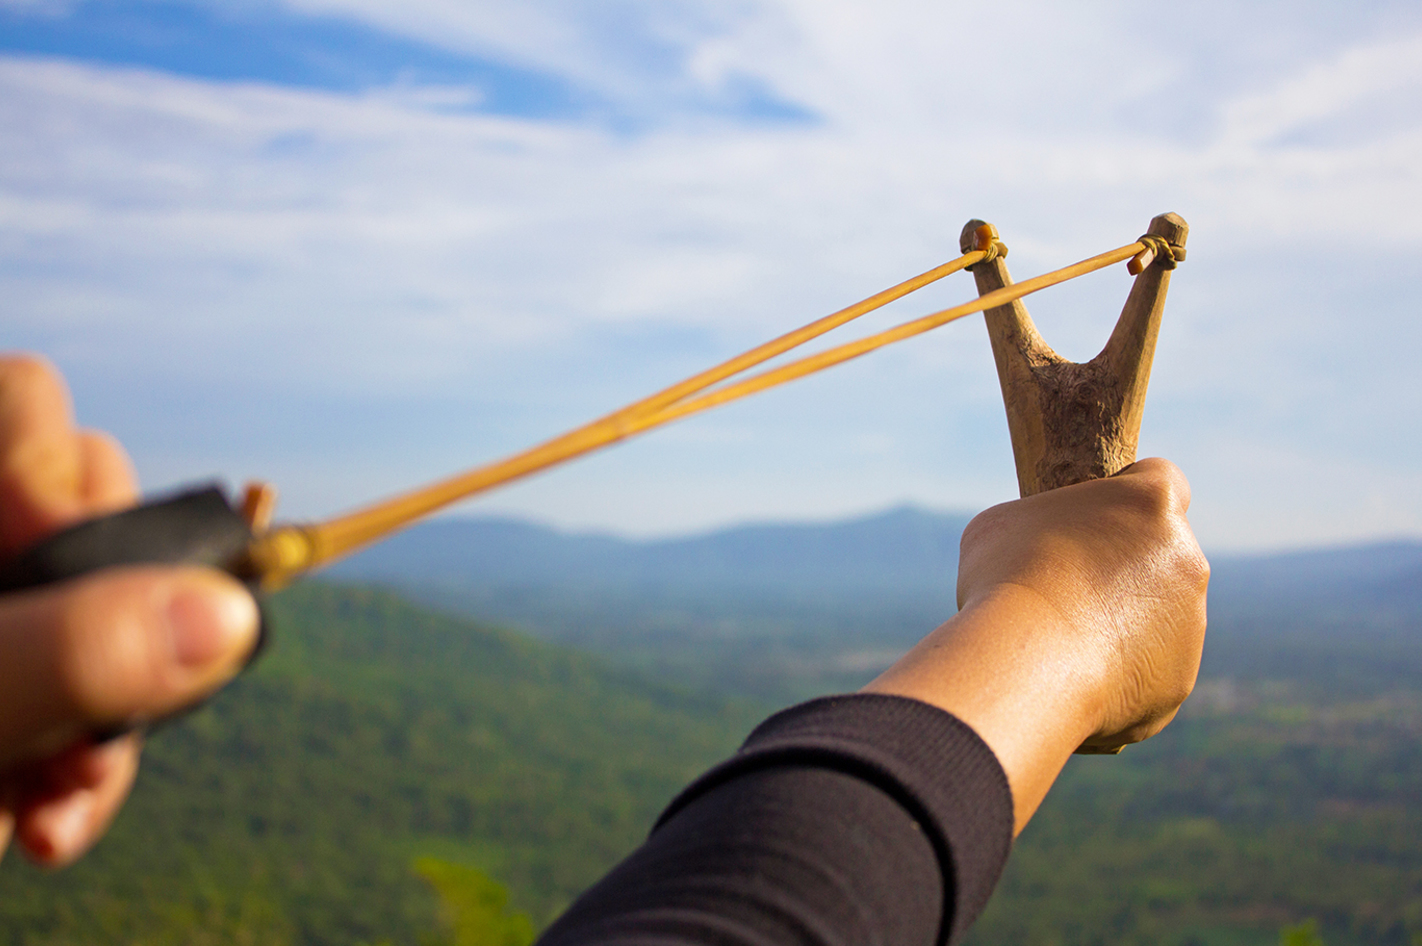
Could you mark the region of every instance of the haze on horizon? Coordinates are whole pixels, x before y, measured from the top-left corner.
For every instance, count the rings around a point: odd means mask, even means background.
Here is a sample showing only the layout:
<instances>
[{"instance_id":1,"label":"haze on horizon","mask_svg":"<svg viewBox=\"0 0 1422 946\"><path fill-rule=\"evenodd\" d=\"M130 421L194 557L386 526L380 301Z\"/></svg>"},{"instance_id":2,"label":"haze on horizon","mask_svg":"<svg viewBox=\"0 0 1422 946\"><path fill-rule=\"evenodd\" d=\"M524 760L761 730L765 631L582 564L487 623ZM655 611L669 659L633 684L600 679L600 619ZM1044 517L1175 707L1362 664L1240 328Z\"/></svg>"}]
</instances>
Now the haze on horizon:
<instances>
[{"instance_id":1,"label":"haze on horizon","mask_svg":"<svg viewBox=\"0 0 1422 946\"><path fill-rule=\"evenodd\" d=\"M115 431L153 489L218 474L275 481L288 517L318 517L518 449L953 256L961 223L976 215L999 225L1019 279L1132 240L1156 213L1174 209L1191 223L1190 254L1171 286L1141 447L1179 462L1194 484L1193 522L1207 549L1266 549L1422 535L1418 261L1422 246L1422 8L1402 2L1149 5L812 0L490 0L472 5L429 0L0 0L0 283L7 347L43 351L71 377L82 422ZM974 510L1016 495L1008 441L985 333L975 319L594 456L460 509L634 535L673 535L751 520L826 520L908 504ZM1122 266L1027 300L1046 337L1067 357L1087 359L1103 344L1130 284ZM959 275L849 330L851 335L973 297L972 278Z\"/></svg>"}]
</instances>

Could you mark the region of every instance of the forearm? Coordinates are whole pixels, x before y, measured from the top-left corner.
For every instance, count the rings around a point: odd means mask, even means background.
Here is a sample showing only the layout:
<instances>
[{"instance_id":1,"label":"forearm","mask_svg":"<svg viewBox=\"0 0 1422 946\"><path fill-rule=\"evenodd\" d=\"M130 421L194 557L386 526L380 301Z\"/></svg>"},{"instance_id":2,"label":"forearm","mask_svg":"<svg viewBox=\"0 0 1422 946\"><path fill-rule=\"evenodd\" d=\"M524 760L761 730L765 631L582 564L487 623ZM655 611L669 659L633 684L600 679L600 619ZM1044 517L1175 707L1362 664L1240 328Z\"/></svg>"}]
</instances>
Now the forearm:
<instances>
[{"instance_id":1,"label":"forearm","mask_svg":"<svg viewBox=\"0 0 1422 946\"><path fill-rule=\"evenodd\" d=\"M932 632L895 665L864 688L864 692L902 696L923 701L954 715L972 728L992 750L1006 774L1014 803L1014 833L1021 832L1074 750L1094 732L1099 712L1080 696L1072 663L1092 659L1088 654L1066 655L1044 652L1044 643L1064 639L1058 628L1064 619L1048 602L1029 589L1007 585L981 601L970 602L960 613Z\"/></svg>"},{"instance_id":2,"label":"forearm","mask_svg":"<svg viewBox=\"0 0 1422 946\"><path fill-rule=\"evenodd\" d=\"M739 753L692 785L670 807L648 841L585 895L544 935L543 946L583 946L590 943L733 944L804 943L837 946L872 942L933 945L961 933L986 903L1010 848L1012 814L1006 781L990 751L966 726L931 706L912 700L866 695L817 700L778 714L757 730Z\"/></svg>"}]
</instances>

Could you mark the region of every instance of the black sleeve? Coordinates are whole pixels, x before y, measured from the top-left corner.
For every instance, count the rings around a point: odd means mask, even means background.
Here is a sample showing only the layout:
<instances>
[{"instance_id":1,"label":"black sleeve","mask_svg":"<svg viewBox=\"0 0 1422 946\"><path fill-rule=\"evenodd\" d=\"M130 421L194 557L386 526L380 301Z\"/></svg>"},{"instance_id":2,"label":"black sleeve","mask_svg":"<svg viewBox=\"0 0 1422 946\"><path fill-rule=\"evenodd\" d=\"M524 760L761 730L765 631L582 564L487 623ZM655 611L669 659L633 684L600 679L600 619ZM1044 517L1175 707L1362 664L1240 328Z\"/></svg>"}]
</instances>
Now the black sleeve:
<instances>
[{"instance_id":1,"label":"black sleeve","mask_svg":"<svg viewBox=\"0 0 1422 946\"><path fill-rule=\"evenodd\" d=\"M792 943L831 946L927 946L955 941L986 904L1011 849L1013 803L1004 773L990 750L967 725L939 709L914 700L877 695L822 698L778 713L756 729L737 754L699 779L673 801L643 845L582 896L542 937L540 946L580 946L609 943L666 946L785 946Z\"/></svg>"}]
</instances>

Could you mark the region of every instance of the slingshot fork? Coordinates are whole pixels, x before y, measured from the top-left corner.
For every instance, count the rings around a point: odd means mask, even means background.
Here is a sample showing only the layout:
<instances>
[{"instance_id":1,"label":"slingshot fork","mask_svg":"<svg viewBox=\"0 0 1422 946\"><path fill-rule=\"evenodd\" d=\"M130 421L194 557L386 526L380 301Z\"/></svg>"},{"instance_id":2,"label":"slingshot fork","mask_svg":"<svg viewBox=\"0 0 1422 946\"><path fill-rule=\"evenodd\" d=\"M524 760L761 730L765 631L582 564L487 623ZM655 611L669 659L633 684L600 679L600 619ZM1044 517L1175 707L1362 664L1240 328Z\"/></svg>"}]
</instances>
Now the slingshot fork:
<instances>
[{"instance_id":1,"label":"slingshot fork","mask_svg":"<svg viewBox=\"0 0 1422 946\"><path fill-rule=\"evenodd\" d=\"M1152 361L1172 268L1184 258L1188 224L1174 212L1155 217L1142 241L1147 247L1128 264L1136 279L1106 347L1091 361L1076 364L1057 354L1042 338L1020 299L984 312L1006 409L1021 496L1026 496L1085 480L1112 475L1134 462ZM1002 253L971 266L980 296L1012 284ZM996 239L996 229L978 219L965 225L959 243L970 248L986 237L983 227Z\"/></svg>"}]
</instances>

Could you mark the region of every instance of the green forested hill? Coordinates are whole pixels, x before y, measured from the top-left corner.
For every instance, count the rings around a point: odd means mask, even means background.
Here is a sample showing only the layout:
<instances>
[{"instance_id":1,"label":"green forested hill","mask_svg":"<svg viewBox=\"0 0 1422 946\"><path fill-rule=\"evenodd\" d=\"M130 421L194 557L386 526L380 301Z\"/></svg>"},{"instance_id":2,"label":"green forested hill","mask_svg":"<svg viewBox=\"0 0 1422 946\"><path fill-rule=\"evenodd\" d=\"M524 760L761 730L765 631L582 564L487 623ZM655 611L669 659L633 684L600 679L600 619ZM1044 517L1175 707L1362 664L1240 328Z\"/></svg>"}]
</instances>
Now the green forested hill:
<instances>
[{"instance_id":1,"label":"green forested hill","mask_svg":"<svg viewBox=\"0 0 1422 946\"><path fill-rule=\"evenodd\" d=\"M306 584L273 601L274 647L253 671L201 712L154 735L137 791L109 838L77 867L48 876L12 856L0 865L0 944L431 944L438 911L434 894L410 867L420 857L477 867L510 889L514 906L541 924L641 838L662 804L700 769L727 753L770 707L696 693L531 639L416 608L389 594L356 587ZM1270 946L1284 926L1317 919L1327 946L1418 946L1422 926L1422 629L1405 614L1367 622L1360 611L1346 623L1274 614L1280 628L1226 624L1207 647L1207 674L1182 716L1164 734L1117 757L1076 758L1019 842L998 893L969 939L973 946ZM757 652L726 641L720 659L747 662Z\"/></svg>"},{"instance_id":2,"label":"green forested hill","mask_svg":"<svg viewBox=\"0 0 1422 946\"><path fill-rule=\"evenodd\" d=\"M11 855L0 867L0 941L7 944L146 943L413 943L436 923L434 897L409 868L418 855L478 866L513 890L513 904L543 922L638 841L662 805L700 769L732 750L762 713L754 708L698 696L526 638L417 609L386 593L312 583L287 591L270 604L275 646L251 673L198 713L153 735L135 795L106 840L78 866L52 875L38 872Z\"/></svg>"},{"instance_id":3,"label":"green forested hill","mask_svg":"<svg viewBox=\"0 0 1422 946\"><path fill-rule=\"evenodd\" d=\"M968 940L971 946L1096 946L1273 946L1281 928L1310 919L1319 921L1327 946L1418 946L1422 937L1422 692L1395 691L1366 699L1326 700L1299 684L1280 681L1246 684L1216 679L1204 681L1178 721L1157 737L1116 757L1076 757L1020 839L994 900Z\"/></svg>"}]
</instances>

